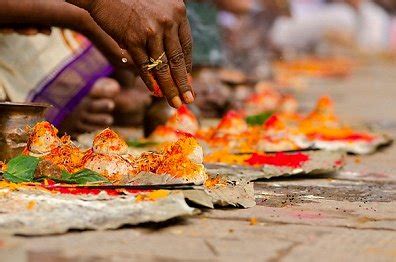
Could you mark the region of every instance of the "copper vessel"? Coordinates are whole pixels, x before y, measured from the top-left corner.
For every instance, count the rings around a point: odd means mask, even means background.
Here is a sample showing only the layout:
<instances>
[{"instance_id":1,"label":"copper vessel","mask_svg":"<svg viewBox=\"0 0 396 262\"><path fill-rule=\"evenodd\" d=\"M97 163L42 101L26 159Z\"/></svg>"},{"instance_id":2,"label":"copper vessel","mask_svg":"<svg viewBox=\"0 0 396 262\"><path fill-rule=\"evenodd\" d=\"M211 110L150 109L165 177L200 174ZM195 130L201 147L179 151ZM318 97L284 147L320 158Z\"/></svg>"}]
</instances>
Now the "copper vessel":
<instances>
[{"instance_id":1,"label":"copper vessel","mask_svg":"<svg viewBox=\"0 0 396 262\"><path fill-rule=\"evenodd\" d=\"M21 103L1 102L0 105L0 161L6 161L21 153L26 144L28 137L28 130L26 127L35 125L36 123L45 119L45 111L51 106L47 104L37 103Z\"/></svg>"}]
</instances>

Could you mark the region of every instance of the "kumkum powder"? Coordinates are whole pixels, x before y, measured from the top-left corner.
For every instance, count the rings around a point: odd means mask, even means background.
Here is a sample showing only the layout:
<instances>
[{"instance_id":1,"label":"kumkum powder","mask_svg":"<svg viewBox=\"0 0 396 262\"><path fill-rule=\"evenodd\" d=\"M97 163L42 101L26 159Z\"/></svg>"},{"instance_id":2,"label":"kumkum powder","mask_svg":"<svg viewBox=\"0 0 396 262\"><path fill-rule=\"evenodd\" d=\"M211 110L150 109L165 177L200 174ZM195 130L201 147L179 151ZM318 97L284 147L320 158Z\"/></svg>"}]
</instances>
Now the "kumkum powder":
<instances>
[{"instance_id":1,"label":"kumkum powder","mask_svg":"<svg viewBox=\"0 0 396 262\"><path fill-rule=\"evenodd\" d=\"M287 153L278 153L269 155L257 153L253 153L245 162L251 166L264 165L285 166L295 168L301 167L301 165L305 162L309 160L309 156L305 154L301 153L285 154Z\"/></svg>"}]
</instances>

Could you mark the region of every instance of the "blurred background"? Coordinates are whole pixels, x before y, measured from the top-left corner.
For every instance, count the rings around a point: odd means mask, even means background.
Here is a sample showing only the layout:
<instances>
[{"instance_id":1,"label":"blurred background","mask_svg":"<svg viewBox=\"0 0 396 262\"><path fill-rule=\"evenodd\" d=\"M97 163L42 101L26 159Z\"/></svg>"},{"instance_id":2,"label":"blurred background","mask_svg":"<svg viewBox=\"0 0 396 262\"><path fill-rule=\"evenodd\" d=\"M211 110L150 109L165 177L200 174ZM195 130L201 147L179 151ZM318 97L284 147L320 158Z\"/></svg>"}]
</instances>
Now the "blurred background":
<instances>
[{"instance_id":1,"label":"blurred background","mask_svg":"<svg viewBox=\"0 0 396 262\"><path fill-rule=\"evenodd\" d=\"M357 64L372 59L392 59L396 51L396 0L339 0L274 0L220 0L194 1L186 1L194 42L193 86L196 93L196 103L190 107L197 115L207 118L218 118L231 109L241 109L251 95L266 84L282 89L304 89L306 77L346 77ZM72 19L65 17L71 21L69 28L43 27L32 25L9 25L1 29L0 40L0 100L16 102L44 102L54 105L46 117L63 131L76 135L97 130L111 125L145 129L145 134L149 135L158 125L165 123L173 111L163 99L150 96L141 80L128 68L130 61L126 58L119 59L117 47L113 47L104 34L87 20L83 20L87 25L76 26Z\"/></svg>"}]
</instances>

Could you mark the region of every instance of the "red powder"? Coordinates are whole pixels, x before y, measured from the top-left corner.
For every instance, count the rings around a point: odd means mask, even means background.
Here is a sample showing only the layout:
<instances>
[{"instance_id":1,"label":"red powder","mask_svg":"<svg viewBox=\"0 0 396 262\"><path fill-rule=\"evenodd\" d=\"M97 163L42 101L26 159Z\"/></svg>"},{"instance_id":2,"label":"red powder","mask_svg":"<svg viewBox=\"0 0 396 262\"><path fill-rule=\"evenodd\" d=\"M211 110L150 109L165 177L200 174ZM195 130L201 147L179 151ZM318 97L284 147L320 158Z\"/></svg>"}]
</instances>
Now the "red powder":
<instances>
[{"instance_id":1,"label":"red powder","mask_svg":"<svg viewBox=\"0 0 396 262\"><path fill-rule=\"evenodd\" d=\"M115 190L110 189L112 190L106 189L108 190L96 189L83 188L61 187L53 187L49 188L46 188L46 189L51 191L52 192L57 192L63 194L82 195L98 195L101 191L105 191L108 195L120 195L121 193Z\"/></svg>"},{"instance_id":2,"label":"red powder","mask_svg":"<svg viewBox=\"0 0 396 262\"><path fill-rule=\"evenodd\" d=\"M232 111L228 111L223 117L217 127L218 129L224 127L233 128L232 124L233 122L231 121L235 119L244 121L244 117L243 117L242 113L239 112L234 110L230 110Z\"/></svg>"},{"instance_id":3,"label":"red powder","mask_svg":"<svg viewBox=\"0 0 396 262\"><path fill-rule=\"evenodd\" d=\"M231 111L228 111L226 115L225 114L224 119L240 118L243 118L243 116L240 112L233 110L229 110Z\"/></svg>"},{"instance_id":4,"label":"red powder","mask_svg":"<svg viewBox=\"0 0 396 262\"><path fill-rule=\"evenodd\" d=\"M178 130L175 131L177 135L181 137L194 138L195 136L193 134L186 132Z\"/></svg>"},{"instance_id":5,"label":"red powder","mask_svg":"<svg viewBox=\"0 0 396 262\"><path fill-rule=\"evenodd\" d=\"M280 122L279 117L277 115L273 115L267 119L264 123L263 125L266 129L270 128L274 126L278 123Z\"/></svg>"},{"instance_id":6,"label":"red powder","mask_svg":"<svg viewBox=\"0 0 396 262\"><path fill-rule=\"evenodd\" d=\"M341 136L337 136L331 137L333 136L327 136L319 134L312 134L308 136L312 138L313 139L317 139L329 141L347 141L352 142L361 141L372 142L374 139L375 138L371 135L363 133L352 133L354 134L347 135L340 137Z\"/></svg>"},{"instance_id":7,"label":"red powder","mask_svg":"<svg viewBox=\"0 0 396 262\"><path fill-rule=\"evenodd\" d=\"M247 100L247 103L257 104L261 102L265 97L266 94L258 93L254 93L256 94L252 94Z\"/></svg>"},{"instance_id":8,"label":"red powder","mask_svg":"<svg viewBox=\"0 0 396 262\"><path fill-rule=\"evenodd\" d=\"M185 114L189 114L189 110L186 105L182 105L177 111L178 114L183 114L181 115Z\"/></svg>"},{"instance_id":9,"label":"red powder","mask_svg":"<svg viewBox=\"0 0 396 262\"><path fill-rule=\"evenodd\" d=\"M246 163L253 166L256 165L268 165L293 167L294 168L301 167L302 163L307 162L305 161L309 160L309 156L305 154L301 153L295 153L291 154L279 153L268 155L256 153L253 153L250 158L246 160Z\"/></svg>"},{"instance_id":10,"label":"red powder","mask_svg":"<svg viewBox=\"0 0 396 262\"><path fill-rule=\"evenodd\" d=\"M101 193L103 191L107 193L108 195L115 196L124 194L126 192L130 193L135 194L143 192L149 192L153 190L145 190L123 189L104 189L84 187L81 187L69 185L63 185L57 184L52 180L48 179L43 183L38 186L41 187L49 191L56 193L66 194L79 195L97 195ZM32 186L37 186L37 184L32 184Z\"/></svg>"},{"instance_id":11,"label":"red powder","mask_svg":"<svg viewBox=\"0 0 396 262\"><path fill-rule=\"evenodd\" d=\"M335 161L334 165L337 166L343 166L344 165L344 161L342 160L339 160Z\"/></svg>"},{"instance_id":12,"label":"red powder","mask_svg":"<svg viewBox=\"0 0 396 262\"><path fill-rule=\"evenodd\" d=\"M158 97L163 97L163 94L156 80L155 79L153 74L151 72L150 77L150 79L152 86L153 89L151 91L153 96Z\"/></svg>"},{"instance_id":13,"label":"red powder","mask_svg":"<svg viewBox=\"0 0 396 262\"><path fill-rule=\"evenodd\" d=\"M76 187L68 187L56 186L54 187L44 187L48 190L52 192L55 192L63 194L82 195L97 195L101 193L103 191L107 193L108 195L112 196L123 195L125 191L126 192L135 194L136 193L147 192L152 190L143 190L115 189L99 189L95 188L95 189Z\"/></svg>"}]
</instances>

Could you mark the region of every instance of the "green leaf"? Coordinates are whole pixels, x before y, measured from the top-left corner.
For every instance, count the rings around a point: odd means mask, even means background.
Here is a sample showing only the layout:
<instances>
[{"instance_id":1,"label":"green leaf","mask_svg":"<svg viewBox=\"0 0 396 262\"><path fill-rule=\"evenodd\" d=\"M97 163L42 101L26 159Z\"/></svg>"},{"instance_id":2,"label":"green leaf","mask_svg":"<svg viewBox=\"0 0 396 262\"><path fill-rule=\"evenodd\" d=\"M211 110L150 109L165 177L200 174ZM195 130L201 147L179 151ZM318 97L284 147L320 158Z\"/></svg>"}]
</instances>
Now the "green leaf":
<instances>
[{"instance_id":1,"label":"green leaf","mask_svg":"<svg viewBox=\"0 0 396 262\"><path fill-rule=\"evenodd\" d=\"M30 182L34 181L34 174L36 169L39 162L39 159L35 157L29 156L20 155L10 160L7 165L7 170L3 175L3 177L7 180L11 182L17 183L24 182Z\"/></svg>"},{"instance_id":2,"label":"green leaf","mask_svg":"<svg viewBox=\"0 0 396 262\"><path fill-rule=\"evenodd\" d=\"M10 173L7 172L3 174L4 179L10 182L17 183L27 182L31 182L33 181L29 181L25 179L18 177Z\"/></svg>"},{"instance_id":3,"label":"green leaf","mask_svg":"<svg viewBox=\"0 0 396 262\"><path fill-rule=\"evenodd\" d=\"M20 155L10 160L7 165L7 171L3 175L4 178L9 181L15 183L26 182L41 181L44 177L36 179L34 175L38 164L40 160L36 157ZM61 179L56 179L50 178L58 182L76 184L84 184L92 182L107 182L109 181L98 173L88 169L84 169L80 171L73 174L71 174L63 170Z\"/></svg>"},{"instance_id":4,"label":"green leaf","mask_svg":"<svg viewBox=\"0 0 396 262\"><path fill-rule=\"evenodd\" d=\"M137 140L131 140L127 142L128 146L137 148L141 148L155 146L159 143L148 141L144 142Z\"/></svg>"},{"instance_id":5,"label":"green leaf","mask_svg":"<svg viewBox=\"0 0 396 262\"><path fill-rule=\"evenodd\" d=\"M257 125L261 125L269 118L270 118L273 113L274 112L265 112L255 115L251 115L247 117L246 116L246 121L248 125L253 126Z\"/></svg>"},{"instance_id":6,"label":"green leaf","mask_svg":"<svg viewBox=\"0 0 396 262\"><path fill-rule=\"evenodd\" d=\"M62 171L62 177L61 179L57 179L57 182L67 183L74 184L83 184L95 182L108 182L108 180L96 172L88 169L84 169L82 170L77 172L73 174L71 174L65 171Z\"/></svg>"}]
</instances>

